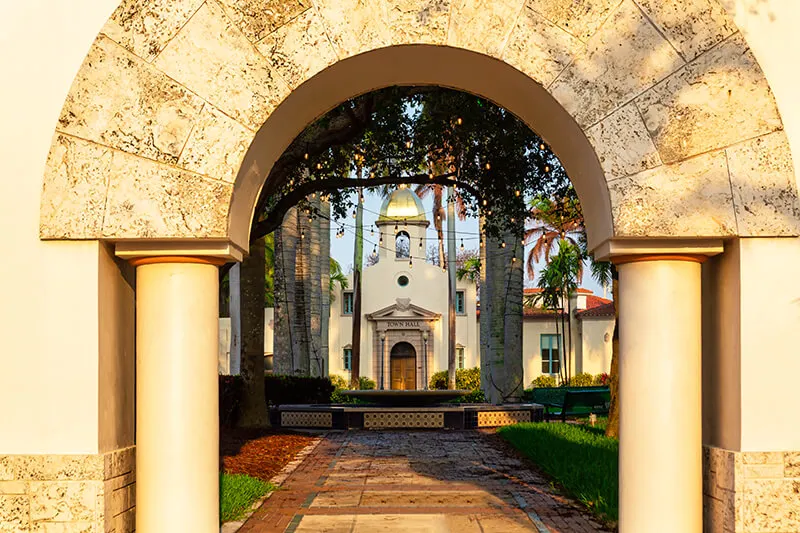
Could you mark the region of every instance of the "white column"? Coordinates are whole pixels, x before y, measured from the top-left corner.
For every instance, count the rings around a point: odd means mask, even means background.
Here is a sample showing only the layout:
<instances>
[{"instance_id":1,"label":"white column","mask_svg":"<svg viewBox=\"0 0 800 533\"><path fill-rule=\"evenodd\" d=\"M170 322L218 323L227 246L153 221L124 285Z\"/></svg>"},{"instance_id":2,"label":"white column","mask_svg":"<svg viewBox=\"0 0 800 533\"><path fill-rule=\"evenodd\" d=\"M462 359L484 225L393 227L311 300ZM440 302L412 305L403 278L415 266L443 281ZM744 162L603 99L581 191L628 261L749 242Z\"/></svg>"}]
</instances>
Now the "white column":
<instances>
[{"instance_id":1,"label":"white column","mask_svg":"<svg viewBox=\"0 0 800 533\"><path fill-rule=\"evenodd\" d=\"M701 360L701 256L661 256L617 257L620 288L619 304L620 336L619 384L620 402L619 516L619 533L702 533Z\"/></svg>"},{"instance_id":2,"label":"white column","mask_svg":"<svg viewBox=\"0 0 800 533\"><path fill-rule=\"evenodd\" d=\"M131 261L137 268L137 328L136 469L136 530L146 533L184 531L196 533L219 532L219 484L218 477L219 455L217 347L218 341L218 266L221 260L189 257L150 257Z\"/></svg>"}]
</instances>

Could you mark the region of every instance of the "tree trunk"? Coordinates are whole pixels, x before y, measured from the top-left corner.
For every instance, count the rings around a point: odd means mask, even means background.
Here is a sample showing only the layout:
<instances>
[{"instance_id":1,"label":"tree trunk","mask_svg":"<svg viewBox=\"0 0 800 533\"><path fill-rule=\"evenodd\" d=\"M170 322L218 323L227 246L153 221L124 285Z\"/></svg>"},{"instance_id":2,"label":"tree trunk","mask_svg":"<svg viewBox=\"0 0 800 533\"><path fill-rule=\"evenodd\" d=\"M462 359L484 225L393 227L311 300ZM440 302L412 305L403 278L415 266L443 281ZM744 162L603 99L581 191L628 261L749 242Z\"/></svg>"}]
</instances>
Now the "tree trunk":
<instances>
[{"instance_id":1,"label":"tree trunk","mask_svg":"<svg viewBox=\"0 0 800 533\"><path fill-rule=\"evenodd\" d=\"M516 235L506 234L506 241L515 243L511 252L505 259L505 267L506 271L504 303L504 370L505 382L503 396L503 402L521 402L524 389L524 382L523 359L522 355L524 278L523 265L523 248L520 243L520 238Z\"/></svg>"},{"instance_id":2,"label":"tree trunk","mask_svg":"<svg viewBox=\"0 0 800 533\"><path fill-rule=\"evenodd\" d=\"M447 187L447 254L448 292L448 390L456 390L456 315L455 308L456 286L456 263L455 240L455 211L454 207L455 203L453 187Z\"/></svg>"},{"instance_id":3,"label":"tree trunk","mask_svg":"<svg viewBox=\"0 0 800 533\"><path fill-rule=\"evenodd\" d=\"M353 294L352 341L351 364L351 386L354 390L359 388L360 375L361 347L361 304L363 257L363 204L359 200L356 210L353 283L354 281ZM358 177L361 178L361 170L359 167L358 172ZM359 199L362 193L359 189Z\"/></svg>"},{"instance_id":4,"label":"tree trunk","mask_svg":"<svg viewBox=\"0 0 800 533\"><path fill-rule=\"evenodd\" d=\"M308 221L309 213L297 211L297 221L299 237L297 249L295 284L295 303L293 317L293 335L297 340L297 346L298 350L294 355L295 366L294 371L296 375L309 376L311 363L311 311L310 307L311 297L311 270L313 261L311 257L309 244L310 240L311 225Z\"/></svg>"},{"instance_id":5,"label":"tree trunk","mask_svg":"<svg viewBox=\"0 0 800 533\"><path fill-rule=\"evenodd\" d=\"M240 285L241 289L242 357L241 363L242 391L238 424L241 427L269 427L269 417L265 399L264 378L264 308L265 270L264 241L262 237L250 244L250 256L245 258L241 265L241 276Z\"/></svg>"},{"instance_id":6,"label":"tree trunk","mask_svg":"<svg viewBox=\"0 0 800 533\"><path fill-rule=\"evenodd\" d=\"M297 342L294 332L293 318L296 305L295 284L297 249L297 216L296 209L292 208L287 213L281 226L275 232L275 265L274 298L275 302L274 323L273 370L275 374L288 375L294 375L296 367L295 356L299 351L296 346Z\"/></svg>"},{"instance_id":7,"label":"tree trunk","mask_svg":"<svg viewBox=\"0 0 800 533\"><path fill-rule=\"evenodd\" d=\"M320 242L320 288L320 327L319 350L320 366L318 375L327 377L329 366L329 329L331 304L330 299L330 203L321 201L320 208L319 228Z\"/></svg>"},{"instance_id":8,"label":"tree trunk","mask_svg":"<svg viewBox=\"0 0 800 533\"><path fill-rule=\"evenodd\" d=\"M573 365L572 348L572 325L571 302L571 295L567 294L567 315L566 319L568 328L567 337L568 345L567 349L569 365L568 370L568 382L570 381L574 371Z\"/></svg>"},{"instance_id":9,"label":"tree trunk","mask_svg":"<svg viewBox=\"0 0 800 533\"><path fill-rule=\"evenodd\" d=\"M321 286L323 258L321 243L321 220L320 216L315 216L309 226L306 236L309 262L308 291L308 299L307 303L308 315L309 347L310 363L309 374L315 377L323 376L323 365L320 352L321 330L322 295L322 284ZM317 195L311 202L315 214L319 211L321 202Z\"/></svg>"},{"instance_id":10,"label":"tree trunk","mask_svg":"<svg viewBox=\"0 0 800 533\"><path fill-rule=\"evenodd\" d=\"M443 219L445 215L444 209L442 205L442 196L443 186L436 186L434 189L433 204L434 224L437 234L437 242L438 250L439 266L444 266L446 259L443 228Z\"/></svg>"},{"instance_id":11,"label":"tree trunk","mask_svg":"<svg viewBox=\"0 0 800 533\"><path fill-rule=\"evenodd\" d=\"M229 272L229 282L230 302L229 306L230 322L231 327L230 332L230 345L227 371L229 375L239 375L241 362L242 345L241 303L242 305L240 279L241 281L241 263L236 263Z\"/></svg>"},{"instance_id":12,"label":"tree trunk","mask_svg":"<svg viewBox=\"0 0 800 533\"><path fill-rule=\"evenodd\" d=\"M609 380L610 396L610 403L606 436L618 438L619 434L619 375L618 373L619 363L619 287L618 274L615 268L612 268L612 296L614 303L614 309L615 323L612 341L612 357Z\"/></svg>"}]
</instances>

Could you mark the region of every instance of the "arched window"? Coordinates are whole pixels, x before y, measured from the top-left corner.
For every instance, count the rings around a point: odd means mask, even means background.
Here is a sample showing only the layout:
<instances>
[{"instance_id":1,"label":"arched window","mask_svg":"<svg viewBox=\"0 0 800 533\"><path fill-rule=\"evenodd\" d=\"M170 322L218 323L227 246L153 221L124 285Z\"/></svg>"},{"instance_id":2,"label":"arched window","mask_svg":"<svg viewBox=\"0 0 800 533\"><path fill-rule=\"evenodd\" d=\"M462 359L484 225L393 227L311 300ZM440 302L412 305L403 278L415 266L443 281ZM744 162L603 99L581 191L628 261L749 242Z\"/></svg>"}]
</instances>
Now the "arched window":
<instances>
[{"instance_id":1,"label":"arched window","mask_svg":"<svg viewBox=\"0 0 800 533\"><path fill-rule=\"evenodd\" d=\"M410 256L410 237L408 233L404 231L400 231L396 236L396 259L408 259Z\"/></svg>"}]
</instances>

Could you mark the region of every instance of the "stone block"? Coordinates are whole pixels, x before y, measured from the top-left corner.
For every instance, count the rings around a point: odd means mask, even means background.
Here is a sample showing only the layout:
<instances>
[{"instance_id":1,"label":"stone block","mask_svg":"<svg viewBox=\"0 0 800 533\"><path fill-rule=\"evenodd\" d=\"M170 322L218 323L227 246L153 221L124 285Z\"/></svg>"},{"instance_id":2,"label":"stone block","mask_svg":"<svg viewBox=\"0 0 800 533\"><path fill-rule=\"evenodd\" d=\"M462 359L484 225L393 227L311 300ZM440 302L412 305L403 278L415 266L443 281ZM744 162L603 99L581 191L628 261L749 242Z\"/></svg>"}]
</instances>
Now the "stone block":
<instances>
[{"instance_id":1,"label":"stone block","mask_svg":"<svg viewBox=\"0 0 800 533\"><path fill-rule=\"evenodd\" d=\"M800 531L800 480L744 480L743 489L746 496L743 500L743 530L763 533L781 533L791 531Z\"/></svg>"},{"instance_id":2,"label":"stone block","mask_svg":"<svg viewBox=\"0 0 800 533\"><path fill-rule=\"evenodd\" d=\"M225 182L209 180L188 172L148 162L142 159L117 152L112 159L110 167L113 178L109 186L103 232L105 237L151 238L168 237L225 237L227 229L227 211L233 187Z\"/></svg>"},{"instance_id":3,"label":"stone block","mask_svg":"<svg viewBox=\"0 0 800 533\"><path fill-rule=\"evenodd\" d=\"M726 149L739 235L746 236L780 236L800 234L800 208L794 176L792 158L788 141L783 130L765 136L753 139Z\"/></svg>"},{"instance_id":4,"label":"stone block","mask_svg":"<svg viewBox=\"0 0 800 533\"><path fill-rule=\"evenodd\" d=\"M682 59L658 31L642 14L632 0L625 0L598 32L589 40L586 52L576 58L552 84L551 93L576 120L581 125L585 127L595 124L613 111L676 70L683 65Z\"/></svg>"},{"instance_id":5,"label":"stone block","mask_svg":"<svg viewBox=\"0 0 800 533\"><path fill-rule=\"evenodd\" d=\"M726 236L735 234L736 227L729 180L724 152L716 152L695 158L676 165L665 165L628 177L609 182L615 233L619 236L676 236L685 235L708 236Z\"/></svg>"},{"instance_id":6,"label":"stone block","mask_svg":"<svg viewBox=\"0 0 800 533\"><path fill-rule=\"evenodd\" d=\"M391 45L392 33L388 26L388 15L386 3L382 0L376 0L368 2L361 0L317 0L315 5L323 19L329 35L338 57L342 59L365 51Z\"/></svg>"},{"instance_id":7,"label":"stone block","mask_svg":"<svg viewBox=\"0 0 800 533\"><path fill-rule=\"evenodd\" d=\"M587 42L620 4L620 0L550 0L542 2L530 0L530 5L550 21L582 40Z\"/></svg>"},{"instance_id":8,"label":"stone block","mask_svg":"<svg viewBox=\"0 0 800 533\"><path fill-rule=\"evenodd\" d=\"M800 452L785 452L784 457L784 474L786 478L800 478Z\"/></svg>"},{"instance_id":9,"label":"stone block","mask_svg":"<svg viewBox=\"0 0 800 533\"><path fill-rule=\"evenodd\" d=\"M40 238L47 239L96 238L102 236L102 226L106 200L107 183L114 151L110 148L63 135L58 135L54 138L47 160L40 209ZM0 460L0 478L3 478L3 460ZM6 458L7 462L14 459Z\"/></svg>"},{"instance_id":10,"label":"stone block","mask_svg":"<svg viewBox=\"0 0 800 533\"><path fill-rule=\"evenodd\" d=\"M741 452L742 460L744 465L753 465L776 464L783 463L784 459L784 452Z\"/></svg>"},{"instance_id":11,"label":"stone block","mask_svg":"<svg viewBox=\"0 0 800 533\"><path fill-rule=\"evenodd\" d=\"M92 481L35 481L30 483L30 517L32 522L39 521L68 522L95 521L96 499L97 491L101 490L102 482Z\"/></svg>"},{"instance_id":12,"label":"stone block","mask_svg":"<svg viewBox=\"0 0 800 533\"><path fill-rule=\"evenodd\" d=\"M61 112L57 127L58 131L158 161L173 164L177 162L181 150L189 136L194 121L203 106L202 100L183 87L106 37L101 35L92 46L74 81Z\"/></svg>"},{"instance_id":13,"label":"stone block","mask_svg":"<svg viewBox=\"0 0 800 533\"><path fill-rule=\"evenodd\" d=\"M274 31L282 27L293 19L306 12L313 6L311 0L219 0L228 16L248 39L254 43L262 39Z\"/></svg>"},{"instance_id":14,"label":"stone block","mask_svg":"<svg viewBox=\"0 0 800 533\"><path fill-rule=\"evenodd\" d=\"M24 481L0 481L0 495L24 495L28 494L28 482Z\"/></svg>"},{"instance_id":15,"label":"stone block","mask_svg":"<svg viewBox=\"0 0 800 533\"><path fill-rule=\"evenodd\" d=\"M254 135L252 131L246 128L210 105L206 105L198 118L189 138L181 154L178 162L179 166L193 172L230 183L234 182L242 160Z\"/></svg>"},{"instance_id":16,"label":"stone block","mask_svg":"<svg viewBox=\"0 0 800 533\"><path fill-rule=\"evenodd\" d=\"M106 480L134 472L135 470L135 447L129 447L105 454L103 458L104 462L104 478Z\"/></svg>"},{"instance_id":17,"label":"stone block","mask_svg":"<svg viewBox=\"0 0 800 533\"><path fill-rule=\"evenodd\" d=\"M546 19L536 11L533 4L529 3L523 9L503 53L503 60L513 66L544 86L549 86L578 53L582 52L585 45L578 39Z\"/></svg>"},{"instance_id":18,"label":"stone block","mask_svg":"<svg viewBox=\"0 0 800 533\"><path fill-rule=\"evenodd\" d=\"M257 43L257 47L261 54L265 56L290 86L296 87L335 62L337 58L334 50L325 32L322 20L315 10L308 10L298 17L267 36Z\"/></svg>"},{"instance_id":19,"label":"stone block","mask_svg":"<svg viewBox=\"0 0 800 533\"><path fill-rule=\"evenodd\" d=\"M271 68L267 61L225 15L220 6L213 2L207 2L197 12L181 31L167 46L153 63L161 70L251 130L257 130L289 92L287 85Z\"/></svg>"},{"instance_id":20,"label":"stone block","mask_svg":"<svg viewBox=\"0 0 800 533\"><path fill-rule=\"evenodd\" d=\"M149 62L154 59L204 2L204 0L183 0L178 2L167 0L123 0L103 27L102 32L134 54Z\"/></svg>"},{"instance_id":21,"label":"stone block","mask_svg":"<svg viewBox=\"0 0 800 533\"><path fill-rule=\"evenodd\" d=\"M39 522L33 523L31 531L34 533L102 533L102 526L94 522L80 521L82 522Z\"/></svg>"},{"instance_id":22,"label":"stone block","mask_svg":"<svg viewBox=\"0 0 800 533\"><path fill-rule=\"evenodd\" d=\"M29 502L29 497L21 495L8 495L0 494L0 532L5 533L13 533L30 531Z\"/></svg>"},{"instance_id":23,"label":"stone block","mask_svg":"<svg viewBox=\"0 0 800 533\"><path fill-rule=\"evenodd\" d=\"M782 127L776 104L770 89L752 53L747 47L743 37L737 34L676 72L635 100L665 164L675 162L695 155L731 145L740 141L769 133Z\"/></svg>"},{"instance_id":24,"label":"stone block","mask_svg":"<svg viewBox=\"0 0 800 533\"><path fill-rule=\"evenodd\" d=\"M690 61L730 36L737 31L736 25L718 0L638 0L638 4L652 21L682 56L685 60Z\"/></svg>"},{"instance_id":25,"label":"stone block","mask_svg":"<svg viewBox=\"0 0 800 533\"><path fill-rule=\"evenodd\" d=\"M449 46L469 49L495 57L500 57L511 33L518 15L523 7L525 0L454 0L451 10L450 22L447 40Z\"/></svg>"},{"instance_id":26,"label":"stone block","mask_svg":"<svg viewBox=\"0 0 800 533\"><path fill-rule=\"evenodd\" d=\"M612 114L588 130L587 135L595 150L605 173L606 179L610 180L635 174L662 165L661 159L638 111L633 104L628 104Z\"/></svg>"},{"instance_id":27,"label":"stone block","mask_svg":"<svg viewBox=\"0 0 800 533\"><path fill-rule=\"evenodd\" d=\"M444 44L447 38L451 4L454 0L391 0L387 6L388 23L392 44L417 44L421 43L434 44Z\"/></svg>"},{"instance_id":28,"label":"stone block","mask_svg":"<svg viewBox=\"0 0 800 533\"><path fill-rule=\"evenodd\" d=\"M771 478L784 478L784 466L782 462L778 464L768 464L744 465L743 472L744 478L766 479Z\"/></svg>"}]
</instances>

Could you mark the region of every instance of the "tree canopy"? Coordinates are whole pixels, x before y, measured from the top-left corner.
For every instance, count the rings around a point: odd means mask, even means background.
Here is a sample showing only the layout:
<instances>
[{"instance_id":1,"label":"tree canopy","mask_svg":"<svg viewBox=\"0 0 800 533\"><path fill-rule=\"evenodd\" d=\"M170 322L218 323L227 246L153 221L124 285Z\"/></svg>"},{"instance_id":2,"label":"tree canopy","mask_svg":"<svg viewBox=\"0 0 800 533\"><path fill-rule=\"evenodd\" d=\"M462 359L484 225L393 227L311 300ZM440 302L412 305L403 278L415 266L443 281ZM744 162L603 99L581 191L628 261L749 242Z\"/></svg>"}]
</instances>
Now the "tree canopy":
<instances>
[{"instance_id":1,"label":"tree canopy","mask_svg":"<svg viewBox=\"0 0 800 533\"><path fill-rule=\"evenodd\" d=\"M258 202L251 239L266 235L276 228L289 208L298 204L311 218L318 215L307 200L318 194L331 203L332 218L343 219L354 209L350 189L354 187L373 189L388 185L406 184L455 186L467 215L483 217L486 234L497 236L506 231L521 236L529 213L528 201L535 197L575 198L575 193L559 160L542 139L512 113L481 97L449 89L427 87L390 87L348 100L309 126L298 136L273 167Z\"/></svg>"}]
</instances>

